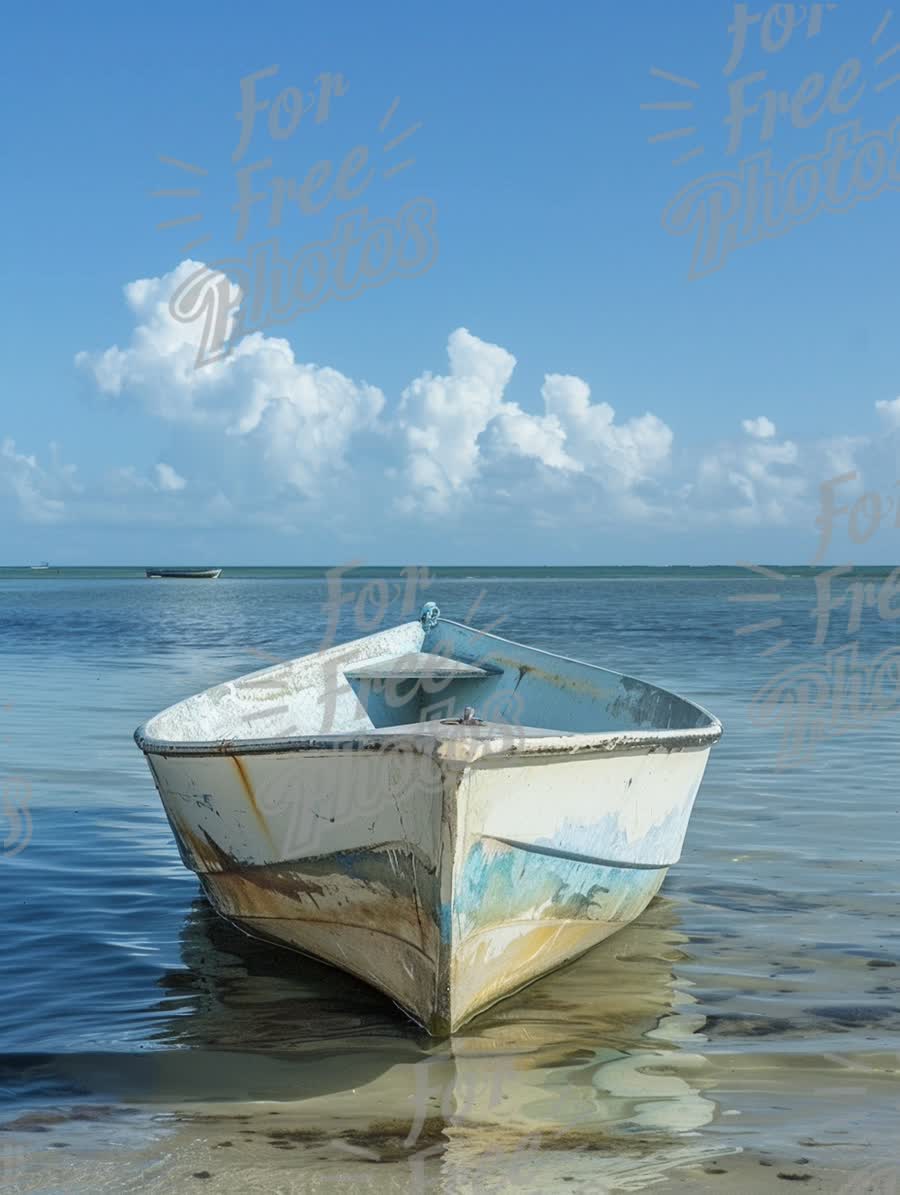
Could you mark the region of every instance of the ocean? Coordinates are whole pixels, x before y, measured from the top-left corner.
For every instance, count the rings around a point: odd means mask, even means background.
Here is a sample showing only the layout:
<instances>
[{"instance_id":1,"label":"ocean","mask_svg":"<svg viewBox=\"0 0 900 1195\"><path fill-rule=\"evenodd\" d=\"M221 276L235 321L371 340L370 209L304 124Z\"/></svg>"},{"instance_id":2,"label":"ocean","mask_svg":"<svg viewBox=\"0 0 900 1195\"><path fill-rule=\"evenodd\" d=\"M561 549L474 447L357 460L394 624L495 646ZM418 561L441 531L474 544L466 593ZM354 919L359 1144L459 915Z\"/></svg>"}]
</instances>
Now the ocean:
<instances>
[{"instance_id":1,"label":"ocean","mask_svg":"<svg viewBox=\"0 0 900 1195\"><path fill-rule=\"evenodd\" d=\"M823 570L772 565L764 569L366 569L327 577L325 569L226 569L217 581L150 581L137 568L0 570L0 883L6 927L0 943L0 1190L12 1192L369 1191L780 1190L789 1181L844 1193L900 1191L900 925L897 872L900 818L900 670L891 569L868 569L822 581ZM726 732L710 757L682 856L644 916L578 961L495 1006L446 1042L430 1040L383 996L331 968L253 941L213 915L183 865L132 731L155 711L222 680L415 616L428 598L446 615L542 648L637 675L699 702L722 720Z\"/></svg>"}]
</instances>

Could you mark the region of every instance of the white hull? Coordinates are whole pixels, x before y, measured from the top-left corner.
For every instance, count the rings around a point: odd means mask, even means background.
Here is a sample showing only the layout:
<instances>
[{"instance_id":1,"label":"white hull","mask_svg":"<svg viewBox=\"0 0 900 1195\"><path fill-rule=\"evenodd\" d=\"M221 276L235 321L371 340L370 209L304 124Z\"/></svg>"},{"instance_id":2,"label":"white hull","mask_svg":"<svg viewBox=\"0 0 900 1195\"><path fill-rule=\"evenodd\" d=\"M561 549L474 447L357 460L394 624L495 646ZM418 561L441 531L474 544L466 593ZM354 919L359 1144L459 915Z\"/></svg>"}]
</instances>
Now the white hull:
<instances>
[{"instance_id":1,"label":"white hull","mask_svg":"<svg viewBox=\"0 0 900 1195\"><path fill-rule=\"evenodd\" d=\"M442 622L429 632L417 622L224 685L165 711L137 732L186 865L197 872L215 909L248 931L333 963L382 989L432 1033L452 1032L482 1009L594 946L644 911L678 856L711 745L722 731L717 721L694 705L637 681ZM449 722L464 702L491 713L481 725ZM412 656L441 647L442 673L433 656ZM413 662L405 671L396 667L398 654Z\"/></svg>"},{"instance_id":2,"label":"white hull","mask_svg":"<svg viewBox=\"0 0 900 1195\"><path fill-rule=\"evenodd\" d=\"M222 568L200 569L180 568L162 568L160 569L146 569L145 574L148 579L216 579L221 575Z\"/></svg>"}]
</instances>

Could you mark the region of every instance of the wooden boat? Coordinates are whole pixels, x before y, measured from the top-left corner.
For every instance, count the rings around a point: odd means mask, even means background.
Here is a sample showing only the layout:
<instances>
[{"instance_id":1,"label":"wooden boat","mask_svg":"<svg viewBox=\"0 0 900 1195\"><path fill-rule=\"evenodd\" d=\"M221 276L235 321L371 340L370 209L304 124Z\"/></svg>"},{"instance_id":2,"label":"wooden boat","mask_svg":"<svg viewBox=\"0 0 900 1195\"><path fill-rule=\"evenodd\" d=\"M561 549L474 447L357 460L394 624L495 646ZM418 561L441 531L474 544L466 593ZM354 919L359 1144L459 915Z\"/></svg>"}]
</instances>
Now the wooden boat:
<instances>
[{"instance_id":1,"label":"wooden boat","mask_svg":"<svg viewBox=\"0 0 900 1195\"><path fill-rule=\"evenodd\" d=\"M165 710L136 731L186 866L195 871L216 910L247 932L333 963L384 991L432 1034L451 1033L480 1011L591 948L642 913L678 857L711 747L723 732L718 720L699 706L640 680L523 645L441 618L436 605L428 602L418 620L221 684Z\"/></svg>"},{"instance_id":2,"label":"wooden boat","mask_svg":"<svg viewBox=\"0 0 900 1195\"><path fill-rule=\"evenodd\" d=\"M217 579L221 572L222 568L157 568L157 569L145 569L147 578Z\"/></svg>"}]
</instances>

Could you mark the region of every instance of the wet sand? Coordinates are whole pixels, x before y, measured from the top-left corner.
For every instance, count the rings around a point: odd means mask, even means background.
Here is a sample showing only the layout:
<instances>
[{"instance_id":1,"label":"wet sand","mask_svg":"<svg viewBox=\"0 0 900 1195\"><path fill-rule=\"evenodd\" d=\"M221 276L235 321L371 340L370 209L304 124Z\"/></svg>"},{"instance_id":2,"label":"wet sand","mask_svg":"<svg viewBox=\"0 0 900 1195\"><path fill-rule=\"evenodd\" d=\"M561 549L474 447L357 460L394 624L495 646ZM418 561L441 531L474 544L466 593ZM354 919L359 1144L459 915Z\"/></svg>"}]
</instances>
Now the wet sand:
<instances>
[{"instance_id":1,"label":"wet sand","mask_svg":"<svg viewBox=\"0 0 900 1195\"><path fill-rule=\"evenodd\" d=\"M679 1147L651 1135L631 1134L626 1138L584 1130L525 1134L496 1126L427 1120L413 1145L408 1144L409 1122L375 1121L365 1127L334 1124L325 1129L310 1126L308 1119L284 1108L191 1117L114 1112L109 1123L73 1118L39 1125L37 1121L9 1133L1 1147L3 1190L13 1195L40 1192L145 1192L161 1195L184 1191L299 1193L345 1189L383 1193L574 1190L687 1192L698 1191L759 1192L784 1191L791 1182L806 1190L881 1195L899 1190L900 1166L876 1159L862 1143L832 1152L823 1143L811 1141L792 1150L740 1151L734 1146L701 1145L686 1137Z\"/></svg>"},{"instance_id":2,"label":"wet sand","mask_svg":"<svg viewBox=\"0 0 900 1195\"><path fill-rule=\"evenodd\" d=\"M799 1028L792 1045L766 1046L779 1027L752 1018L746 1026L706 1024L676 967L685 956L671 903L660 897L642 918L579 961L502 1004L447 1042L433 1042L417 1033L391 1037L365 1030L323 1042L321 1017L304 1026L277 987L244 1023L245 1040L237 1041L231 1011L259 1000L259 968L281 956L243 937L197 902L191 946L202 950L209 984L202 1018L194 1011L166 1047L124 1058L106 1053L35 1057L19 1069L18 1080L44 1090L52 1083L89 1094L86 1102L45 1102L0 1125L3 1190L14 1193L131 1191L312 1192L347 1188L377 1192L552 1190L771 1191L795 1183L809 1190L894 1193L900 1058L893 1053L856 1047L825 1054L811 1052ZM355 982L310 964L322 999L332 992L345 1004ZM736 1049L732 1040L739 1027L749 1039ZM252 986L235 963L258 973Z\"/></svg>"}]
</instances>

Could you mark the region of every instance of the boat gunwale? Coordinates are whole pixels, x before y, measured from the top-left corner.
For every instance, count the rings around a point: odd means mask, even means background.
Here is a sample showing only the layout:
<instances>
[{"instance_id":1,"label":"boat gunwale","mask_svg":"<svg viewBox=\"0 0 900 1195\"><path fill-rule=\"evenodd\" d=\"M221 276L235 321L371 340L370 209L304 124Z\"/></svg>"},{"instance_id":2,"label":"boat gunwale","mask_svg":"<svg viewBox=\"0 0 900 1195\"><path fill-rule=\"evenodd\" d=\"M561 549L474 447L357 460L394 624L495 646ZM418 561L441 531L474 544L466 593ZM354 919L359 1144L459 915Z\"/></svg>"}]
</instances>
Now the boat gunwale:
<instances>
[{"instance_id":1,"label":"boat gunwale","mask_svg":"<svg viewBox=\"0 0 900 1195\"><path fill-rule=\"evenodd\" d=\"M515 724L510 723L507 732L490 738L469 741L482 747L463 762L472 763L476 760L526 756L531 758L646 751L657 748L670 750L711 747L722 737L723 727L719 719L697 703L647 681L594 664L529 646L529 651L556 661L562 661L649 687L685 703L709 720L709 725L676 729L620 730L589 732L561 732L537 737L517 732ZM167 757L190 756L280 755L304 751L356 750L376 752L383 749L400 747L431 755L443 740L439 734L398 732L389 727L358 731L262 738L226 738L214 740L175 740L157 739L145 732L148 724L183 702L177 702L141 724L134 733L135 742L143 753ZM528 646L442 617L439 622L474 632L479 636L513 647ZM260 676L321 653L310 654L238 677L234 681ZM189 701L207 691L203 690L182 701Z\"/></svg>"},{"instance_id":2,"label":"boat gunwale","mask_svg":"<svg viewBox=\"0 0 900 1195\"><path fill-rule=\"evenodd\" d=\"M145 722L134 733L135 742L144 753L166 757L189 756L280 755L303 751L357 750L374 752L401 747L424 754L432 754L438 744L448 741L435 734L391 733L390 727L374 732L279 738L210 740L190 742L155 739L145 733ZM515 736L516 727L510 723L508 734L499 734L493 739L467 740L484 748L471 758L495 758L499 756L563 756L645 751L659 747L667 750L701 748L714 745L722 736L723 727L717 720L714 726L679 730L573 733L561 732L557 735ZM496 743L501 743L501 749L489 750Z\"/></svg>"}]
</instances>

